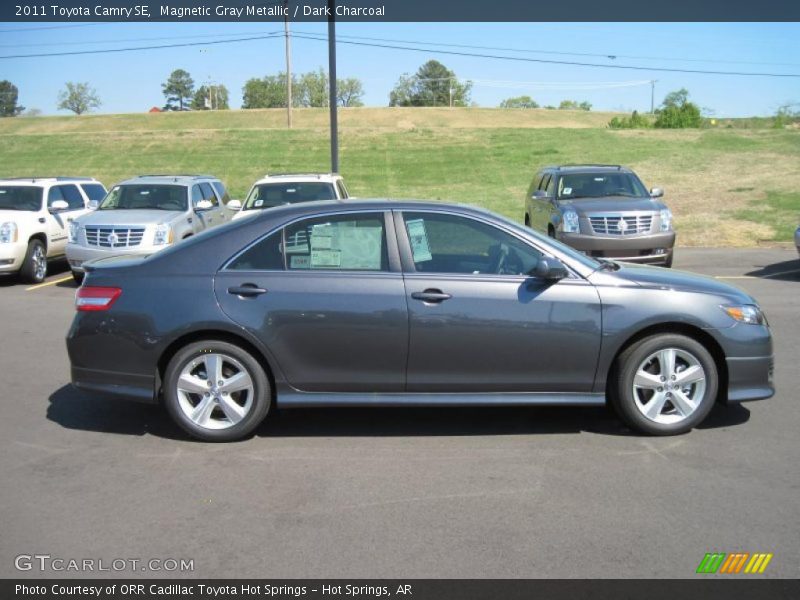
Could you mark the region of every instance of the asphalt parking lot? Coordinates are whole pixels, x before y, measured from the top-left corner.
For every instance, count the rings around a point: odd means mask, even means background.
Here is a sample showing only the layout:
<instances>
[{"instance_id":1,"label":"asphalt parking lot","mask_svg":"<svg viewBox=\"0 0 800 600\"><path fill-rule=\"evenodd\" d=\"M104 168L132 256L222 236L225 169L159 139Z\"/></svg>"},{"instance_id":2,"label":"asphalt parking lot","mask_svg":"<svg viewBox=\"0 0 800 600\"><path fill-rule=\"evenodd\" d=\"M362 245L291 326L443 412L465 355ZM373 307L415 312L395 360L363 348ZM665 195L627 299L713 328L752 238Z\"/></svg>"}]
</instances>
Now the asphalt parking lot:
<instances>
[{"instance_id":1,"label":"asphalt parking lot","mask_svg":"<svg viewBox=\"0 0 800 600\"><path fill-rule=\"evenodd\" d=\"M800 299L800 263L794 248L743 250L678 249L675 267L719 277L752 293L764 307L775 334L777 395L772 400L716 409L701 429L672 439L634 436L603 409L576 408L436 409L307 409L277 413L246 442L216 446L188 440L158 407L107 401L71 390L64 337L73 313L74 285L68 272L58 272L37 288L0 279L2 369L5 391L0 422L0 577L55 576L60 573L14 570L15 555L45 554L66 559L193 558L195 577L399 577L507 578L526 577L691 577L706 552L773 552L765 577L800 577L800 397ZM121 577L144 574L122 570Z\"/></svg>"}]
</instances>

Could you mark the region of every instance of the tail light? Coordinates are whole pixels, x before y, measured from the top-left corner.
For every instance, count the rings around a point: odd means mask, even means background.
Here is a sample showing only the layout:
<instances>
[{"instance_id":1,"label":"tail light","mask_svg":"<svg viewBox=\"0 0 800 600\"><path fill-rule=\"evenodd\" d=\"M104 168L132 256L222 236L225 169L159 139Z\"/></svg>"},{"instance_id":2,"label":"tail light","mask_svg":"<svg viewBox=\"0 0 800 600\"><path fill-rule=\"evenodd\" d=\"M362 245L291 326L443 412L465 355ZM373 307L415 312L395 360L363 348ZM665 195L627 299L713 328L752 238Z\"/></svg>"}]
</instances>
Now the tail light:
<instances>
[{"instance_id":1,"label":"tail light","mask_svg":"<svg viewBox=\"0 0 800 600\"><path fill-rule=\"evenodd\" d=\"M89 287L83 286L77 289L75 300L76 311L103 311L108 310L122 293L121 288L109 287Z\"/></svg>"}]
</instances>

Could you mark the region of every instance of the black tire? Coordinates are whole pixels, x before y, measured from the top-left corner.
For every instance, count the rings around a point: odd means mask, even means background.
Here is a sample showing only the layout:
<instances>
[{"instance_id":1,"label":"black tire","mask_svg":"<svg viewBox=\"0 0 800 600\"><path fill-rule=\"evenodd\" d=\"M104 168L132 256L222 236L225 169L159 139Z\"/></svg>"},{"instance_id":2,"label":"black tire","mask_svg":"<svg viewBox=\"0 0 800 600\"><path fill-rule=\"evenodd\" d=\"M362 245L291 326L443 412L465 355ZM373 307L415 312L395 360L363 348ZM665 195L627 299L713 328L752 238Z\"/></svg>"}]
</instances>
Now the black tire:
<instances>
[{"instance_id":1,"label":"black tire","mask_svg":"<svg viewBox=\"0 0 800 600\"><path fill-rule=\"evenodd\" d=\"M29 243L22 267L20 271L20 277L23 282L37 284L43 282L47 275L47 267L46 250L44 245L39 239L32 239ZM40 257L44 257L44 264L43 271L40 267L38 262Z\"/></svg>"},{"instance_id":2,"label":"black tire","mask_svg":"<svg viewBox=\"0 0 800 600\"><path fill-rule=\"evenodd\" d=\"M671 268L673 264L674 252L672 249L669 253L667 258L663 266L666 268Z\"/></svg>"},{"instance_id":3,"label":"black tire","mask_svg":"<svg viewBox=\"0 0 800 600\"><path fill-rule=\"evenodd\" d=\"M217 340L207 340L192 343L179 350L170 361L164 374L163 389L164 402L171 417L179 426L193 437L204 441L215 442L225 442L239 440L248 436L258 427L268 414L271 402L271 388L264 369L255 357L237 345ZM183 410L179 398L178 383L182 370L195 360L205 355L216 353L232 357L242 365L251 379L254 388L251 407L242 420L223 429L213 429L201 426L194 422Z\"/></svg>"},{"instance_id":4,"label":"black tire","mask_svg":"<svg viewBox=\"0 0 800 600\"><path fill-rule=\"evenodd\" d=\"M657 334L645 338L635 343L625 350L618 358L608 385L609 403L623 422L636 431L645 434L662 436L682 434L690 430L703 421L712 409L716 399L719 382L717 366L709 351L699 342L689 337L675 334ZM653 354L666 348L674 348L688 353L696 358L705 373L705 389L693 412L677 423L659 423L646 417L639 409L634 398L633 381L639 366Z\"/></svg>"},{"instance_id":5,"label":"black tire","mask_svg":"<svg viewBox=\"0 0 800 600\"><path fill-rule=\"evenodd\" d=\"M524 222L526 227L531 227L530 220L530 218L528 214L525 214Z\"/></svg>"},{"instance_id":6,"label":"black tire","mask_svg":"<svg viewBox=\"0 0 800 600\"><path fill-rule=\"evenodd\" d=\"M79 272L74 270L72 270L72 275L75 282L79 287L82 283L84 279L85 274L83 272Z\"/></svg>"}]
</instances>

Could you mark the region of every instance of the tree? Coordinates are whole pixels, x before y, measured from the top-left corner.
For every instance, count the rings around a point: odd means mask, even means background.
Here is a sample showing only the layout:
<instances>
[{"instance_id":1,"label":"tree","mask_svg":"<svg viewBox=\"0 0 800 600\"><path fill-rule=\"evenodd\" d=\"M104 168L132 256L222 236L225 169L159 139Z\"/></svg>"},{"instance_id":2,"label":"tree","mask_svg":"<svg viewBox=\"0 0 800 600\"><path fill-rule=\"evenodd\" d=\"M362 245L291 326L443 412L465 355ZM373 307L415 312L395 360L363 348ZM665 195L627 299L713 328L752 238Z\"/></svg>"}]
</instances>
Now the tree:
<instances>
[{"instance_id":1,"label":"tree","mask_svg":"<svg viewBox=\"0 0 800 600\"><path fill-rule=\"evenodd\" d=\"M191 107L194 110L225 110L229 109L228 89L223 85L211 85L207 86L203 85L196 91L192 100Z\"/></svg>"},{"instance_id":2,"label":"tree","mask_svg":"<svg viewBox=\"0 0 800 600\"><path fill-rule=\"evenodd\" d=\"M88 83L79 83L67 82L65 89L58 93L58 109L63 110L69 110L78 115L83 114L99 107L101 102L94 88L90 87Z\"/></svg>"},{"instance_id":3,"label":"tree","mask_svg":"<svg viewBox=\"0 0 800 600\"><path fill-rule=\"evenodd\" d=\"M700 109L697 105L688 100L689 92L684 88L671 92L665 96L661 106L656 112L657 116L654 126L657 128L696 128L701 126L703 122Z\"/></svg>"},{"instance_id":4,"label":"tree","mask_svg":"<svg viewBox=\"0 0 800 600\"><path fill-rule=\"evenodd\" d=\"M244 83L242 109L273 108L287 107L286 82L286 72L281 72L276 75L265 76L264 78L252 78ZM300 106L300 96L294 92L297 86L297 80L293 74L292 78L293 94L292 103L294 107Z\"/></svg>"},{"instance_id":5,"label":"tree","mask_svg":"<svg viewBox=\"0 0 800 600\"><path fill-rule=\"evenodd\" d=\"M579 106L577 102L572 100L562 100L558 107L559 110L578 110Z\"/></svg>"},{"instance_id":6,"label":"tree","mask_svg":"<svg viewBox=\"0 0 800 600\"><path fill-rule=\"evenodd\" d=\"M327 73L321 67L317 72L313 71L300 75L299 82L296 90L293 94L297 94L299 105L306 107L325 107L329 106L329 79Z\"/></svg>"},{"instance_id":7,"label":"tree","mask_svg":"<svg viewBox=\"0 0 800 600\"><path fill-rule=\"evenodd\" d=\"M346 107L358 107L363 106L362 98L364 93L362 84L358 78L348 78L346 79L337 79L337 102L339 106Z\"/></svg>"},{"instance_id":8,"label":"tree","mask_svg":"<svg viewBox=\"0 0 800 600\"><path fill-rule=\"evenodd\" d=\"M539 104L529 96L525 95L522 96L514 97L503 100L500 104L500 108L517 108L530 109L539 108Z\"/></svg>"},{"instance_id":9,"label":"tree","mask_svg":"<svg viewBox=\"0 0 800 600\"><path fill-rule=\"evenodd\" d=\"M402 74L390 95L390 106L469 106L472 83L468 81L462 82L458 80L455 73L436 60L430 60L419 68L413 76Z\"/></svg>"},{"instance_id":10,"label":"tree","mask_svg":"<svg viewBox=\"0 0 800 600\"><path fill-rule=\"evenodd\" d=\"M18 104L18 88L9 81L5 80L0 81L0 117L13 117L18 115L26 109Z\"/></svg>"},{"instance_id":11,"label":"tree","mask_svg":"<svg viewBox=\"0 0 800 600\"><path fill-rule=\"evenodd\" d=\"M587 111L591 111L592 107L592 104L587 101L582 101L577 107L581 110Z\"/></svg>"},{"instance_id":12,"label":"tree","mask_svg":"<svg viewBox=\"0 0 800 600\"><path fill-rule=\"evenodd\" d=\"M178 104L177 110L183 110L186 104L189 104L194 93L194 82L189 73L182 69L176 69L170 75L166 82L162 86L162 91L166 99L165 110L176 110L175 103Z\"/></svg>"}]
</instances>

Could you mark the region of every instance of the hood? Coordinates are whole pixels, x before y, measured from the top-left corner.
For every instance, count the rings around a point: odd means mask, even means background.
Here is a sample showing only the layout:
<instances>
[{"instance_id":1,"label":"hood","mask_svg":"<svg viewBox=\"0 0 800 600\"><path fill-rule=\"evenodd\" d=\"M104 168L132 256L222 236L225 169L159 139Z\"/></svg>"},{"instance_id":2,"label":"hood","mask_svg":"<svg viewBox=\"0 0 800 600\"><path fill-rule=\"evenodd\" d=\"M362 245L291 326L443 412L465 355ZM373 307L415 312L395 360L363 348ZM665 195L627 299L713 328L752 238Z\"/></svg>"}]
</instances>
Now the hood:
<instances>
[{"instance_id":1,"label":"hood","mask_svg":"<svg viewBox=\"0 0 800 600\"><path fill-rule=\"evenodd\" d=\"M632 265L617 263L621 267L616 271L602 271L602 273L611 277L641 286L653 289L668 289L687 292L711 294L728 297L733 301L748 304L757 304L753 298L738 288L711 277L678 270L644 265Z\"/></svg>"},{"instance_id":2,"label":"hood","mask_svg":"<svg viewBox=\"0 0 800 600\"><path fill-rule=\"evenodd\" d=\"M110 226L115 225L130 226L137 225L144 226L170 222L181 217L184 213L180 211L171 211L151 209L115 210L97 210L75 220L84 226L100 226L105 225Z\"/></svg>"},{"instance_id":3,"label":"hood","mask_svg":"<svg viewBox=\"0 0 800 600\"><path fill-rule=\"evenodd\" d=\"M577 199L573 201L560 201L560 205L566 208L572 208L580 214L600 212L605 212L618 213L632 211L647 211L654 212L665 208L664 204L656 200L649 198L635 198L616 196L609 196L609 197Z\"/></svg>"}]
</instances>

